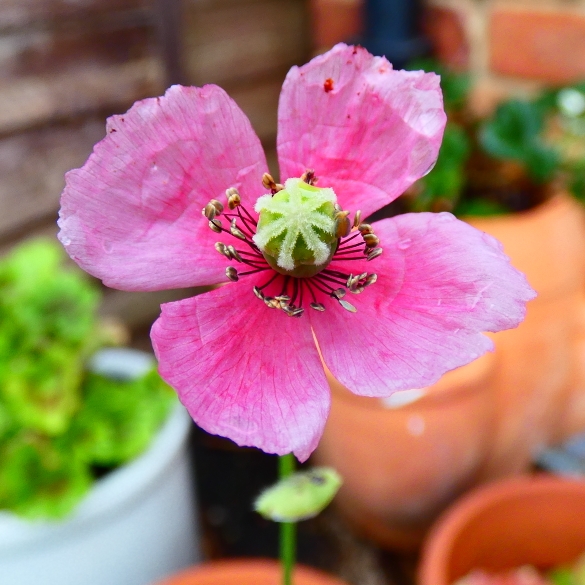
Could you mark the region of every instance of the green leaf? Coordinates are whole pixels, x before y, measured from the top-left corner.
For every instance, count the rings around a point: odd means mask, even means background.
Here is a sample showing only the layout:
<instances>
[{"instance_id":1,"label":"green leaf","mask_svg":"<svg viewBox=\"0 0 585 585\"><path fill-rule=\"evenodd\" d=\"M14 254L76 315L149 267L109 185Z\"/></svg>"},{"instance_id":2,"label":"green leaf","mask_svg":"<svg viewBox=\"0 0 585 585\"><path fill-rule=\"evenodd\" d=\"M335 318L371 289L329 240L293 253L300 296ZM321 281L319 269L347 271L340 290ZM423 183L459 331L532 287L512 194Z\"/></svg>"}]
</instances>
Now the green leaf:
<instances>
[{"instance_id":1,"label":"green leaf","mask_svg":"<svg viewBox=\"0 0 585 585\"><path fill-rule=\"evenodd\" d=\"M550 180L560 164L560 158L559 153L552 149L539 144L536 144L527 149L524 159L531 177L538 183L544 183Z\"/></svg>"},{"instance_id":2,"label":"green leaf","mask_svg":"<svg viewBox=\"0 0 585 585\"><path fill-rule=\"evenodd\" d=\"M572 194L579 200L585 204L585 160L572 166L570 175L569 188Z\"/></svg>"},{"instance_id":3,"label":"green leaf","mask_svg":"<svg viewBox=\"0 0 585 585\"><path fill-rule=\"evenodd\" d=\"M176 394L162 380L154 369L143 377L128 381L115 380L93 373L88 373L84 388L84 398L82 407L76 417L71 430L72 439L78 446L83 457L89 464L110 467L119 465L134 458L146 449L156 431L167 416L172 405L176 403Z\"/></svg>"},{"instance_id":4,"label":"green leaf","mask_svg":"<svg viewBox=\"0 0 585 585\"><path fill-rule=\"evenodd\" d=\"M578 585L574 578L573 572L571 569L562 567L564 568L556 568L549 572L548 577L553 585Z\"/></svg>"},{"instance_id":5,"label":"green leaf","mask_svg":"<svg viewBox=\"0 0 585 585\"><path fill-rule=\"evenodd\" d=\"M488 199L462 199L459 203L454 212L457 217L472 216L491 216L509 213L508 209L499 202Z\"/></svg>"},{"instance_id":6,"label":"green leaf","mask_svg":"<svg viewBox=\"0 0 585 585\"><path fill-rule=\"evenodd\" d=\"M485 123L480 132L480 143L486 152L497 158L509 158L523 160L526 147L536 140L542 128L542 119L540 110L531 103L518 100L511 100L502 104L497 108L493 118Z\"/></svg>"},{"instance_id":7,"label":"green leaf","mask_svg":"<svg viewBox=\"0 0 585 585\"><path fill-rule=\"evenodd\" d=\"M71 359L71 355L62 347L54 343L46 347L44 351L18 355L7 363L0 363L0 394L4 404L21 426L53 436L65 433L79 406L83 364L78 360Z\"/></svg>"},{"instance_id":8,"label":"green leaf","mask_svg":"<svg viewBox=\"0 0 585 585\"><path fill-rule=\"evenodd\" d=\"M544 144L540 135L543 125L543 110L532 102L516 100L511 100L499 105L492 119L487 121L480 130L479 137L480 144L487 153L496 158L516 160L524 164L527 172L534 181L542 183L551 179L559 164L559 156L555 149Z\"/></svg>"},{"instance_id":9,"label":"green leaf","mask_svg":"<svg viewBox=\"0 0 585 585\"><path fill-rule=\"evenodd\" d=\"M31 433L23 432L0 447L0 508L9 509L27 518L60 518L68 514L88 490L92 481L90 472L75 455L70 444L66 448L55 441Z\"/></svg>"}]
</instances>

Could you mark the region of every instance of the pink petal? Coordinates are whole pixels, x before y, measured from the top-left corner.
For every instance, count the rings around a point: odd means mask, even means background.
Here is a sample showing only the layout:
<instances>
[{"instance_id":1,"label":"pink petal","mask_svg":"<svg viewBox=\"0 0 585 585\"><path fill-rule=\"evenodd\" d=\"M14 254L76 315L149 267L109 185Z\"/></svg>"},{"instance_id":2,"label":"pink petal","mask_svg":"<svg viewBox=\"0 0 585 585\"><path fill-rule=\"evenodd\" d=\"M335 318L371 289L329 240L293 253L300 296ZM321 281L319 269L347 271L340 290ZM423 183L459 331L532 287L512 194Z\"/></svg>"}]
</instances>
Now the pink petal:
<instances>
[{"instance_id":1,"label":"pink petal","mask_svg":"<svg viewBox=\"0 0 585 585\"><path fill-rule=\"evenodd\" d=\"M284 454L294 452L299 460L304 461L315 448L323 430L330 403L329 390L308 320L288 317L281 311L269 308L252 293L253 281L247 278L237 284L231 284L197 297L163 305L161 317L155 322L151 334L162 377L177 390L181 400L197 423L208 432L230 438L241 446L254 446L270 453Z\"/></svg>"},{"instance_id":2,"label":"pink petal","mask_svg":"<svg viewBox=\"0 0 585 585\"><path fill-rule=\"evenodd\" d=\"M320 186L333 188L343 208L352 210L361 209L365 216L391 202L431 168L437 157L446 120L438 77L433 73L395 71L385 58L373 57L365 49L339 44L327 53L314 59L303 67L291 69L285 81L280 99L278 118L279 122L278 150L282 180L292 176L300 176L307 167L315 170Z\"/></svg>"},{"instance_id":3,"label":"pink petal","mask_svg":"<svg viewBox=\"0 0 585 585\"><path fill-rule=\"evenodd\" d=\"M68 173L61 203L59 238L73 259L86 271L102 279L107 286L128 290L153 290L225 282L224 264L213 246L218 236L209 229L200 211L212 197L225 203L225 189L233 186L239 188L243 198L250 200L250 208L262 192L261 177L267 166L261 145L245 115L220 87L212 86L199 88L172 86L162 98L147 99L136 103L127 114L110 118L107 125L107 136L98 144L84 166Z\"/></svg>"},{"instance_id":4,"label":"pink petal","mask_svg":"<svg viewBox=\"0 0 585 585\"><path fill-rule=\"evenodd\" d=\"M524 319L526 302L536 296L522 273L513 268L496 240L447 214L420 213L403 215L375 223L374 227L384 251L380 257L368 264L368 270L378 273L378 281L359 295L350 295L348 300L358 308L355 314L327 308L325 320L321 315L309 315L325 362L336 378L354 392L369 396L386 396L397 390L423 387L435 382L447 371L470 362L492 348L492 342L481 332L505 330L516 326Z\"/></svg>"}]
</instances>

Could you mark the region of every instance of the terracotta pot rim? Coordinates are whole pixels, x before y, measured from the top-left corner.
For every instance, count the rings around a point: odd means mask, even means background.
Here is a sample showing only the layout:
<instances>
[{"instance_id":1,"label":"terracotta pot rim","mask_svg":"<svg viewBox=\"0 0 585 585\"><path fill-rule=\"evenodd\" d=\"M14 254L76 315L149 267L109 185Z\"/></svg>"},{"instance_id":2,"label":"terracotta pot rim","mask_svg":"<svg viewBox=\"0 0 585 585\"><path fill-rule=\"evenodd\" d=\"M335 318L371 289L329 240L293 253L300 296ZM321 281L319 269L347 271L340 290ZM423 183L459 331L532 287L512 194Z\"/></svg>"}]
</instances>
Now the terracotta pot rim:
<instances>
[{"instance_id":1,"label":"terracotta pot rim","mask_svg":"<svg viewBox=\"0 0 585 585\"><path fill-rule=\"evenodd\" d=\"M488 510L496 504L513 501L523 498L527 495L570 493L582 494L585 498L585 482L580 479L552 475L544 473L529 475L523 475L496 481L485 485L470 492L445 511L434 524L426 537L422 548L421 561L418 571L418 582L424 584L435 582L430 578L440 574L445 575L448 571L449 557L445 553L451 549L462 528L468 524L470 518ZM432 573L428 568L432 566Z\"/></svg>"},{"instance_id":2,"label":"terracotta pot rim","mask_svg":"<svg viewBox=\"0 0 585 585\"><path fill-rule=\"evenodd\" d=\"M261 575L272 574L278 567L278 560L263 558L230 558L217 560L207 561L184 570L161 581L156 585L193 585L200 583L199 579L213 578L213 582L225 578L227 585L239 585L235 576L239 572L244 572L250 576L254 574ZM295 571L303 581L304 585L308 583L312 585L344 585L346 584L334 576L314 568L303 565L295 565Z\"/></svg>"}]
</instances>

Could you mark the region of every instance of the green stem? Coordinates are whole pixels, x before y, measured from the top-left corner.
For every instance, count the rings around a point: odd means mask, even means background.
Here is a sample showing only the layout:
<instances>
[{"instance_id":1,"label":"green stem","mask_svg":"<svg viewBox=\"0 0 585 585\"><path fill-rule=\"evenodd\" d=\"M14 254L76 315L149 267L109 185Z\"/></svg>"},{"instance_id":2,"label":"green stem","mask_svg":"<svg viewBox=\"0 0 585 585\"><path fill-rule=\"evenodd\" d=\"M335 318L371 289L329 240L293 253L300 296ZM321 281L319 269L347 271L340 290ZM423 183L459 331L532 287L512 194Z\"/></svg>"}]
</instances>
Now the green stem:
<instances>
[{"instance_id":1,"label":"green stem","mask_svg":"<svg viewBox=\"0 0 585 585\"><path fill-rule=\"evenodd\" d=\"M292 573L296 558L296 522L282 522L280 525L280 559L282 570L282 585L292 585ZM295 470L295 459L293 453L279 457L279 479L283 479L292 474Z\"/></svg>"}]
</instances>

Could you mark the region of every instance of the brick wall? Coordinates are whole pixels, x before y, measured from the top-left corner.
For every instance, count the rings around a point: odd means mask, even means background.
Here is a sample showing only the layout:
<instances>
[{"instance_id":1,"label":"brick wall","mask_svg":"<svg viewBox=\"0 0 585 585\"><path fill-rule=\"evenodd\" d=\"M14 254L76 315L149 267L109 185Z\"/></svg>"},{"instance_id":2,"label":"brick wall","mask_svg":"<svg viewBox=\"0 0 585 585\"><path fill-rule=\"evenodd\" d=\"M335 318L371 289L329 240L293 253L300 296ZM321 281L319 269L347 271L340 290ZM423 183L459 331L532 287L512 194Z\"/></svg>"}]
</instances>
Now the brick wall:
<instances>
[{"instance_id":1,"label":"brick wall","mask_svg":"<svg viewBox=\"0 0 585 585\"><path fill-rule=\"evenodd\" d=\"M487 111L503 96L513 94L527 94L544 85L557 85L585 78L585 0L426 0L425 10L421 16L421 25L431 40L436 54L443 61L461 69L470 69L474 82L473 102L477 111ZM312 0L314 50L320 51L339 41L358 36L362 31L361 0Z\"/></svg>"}]
</instances>

